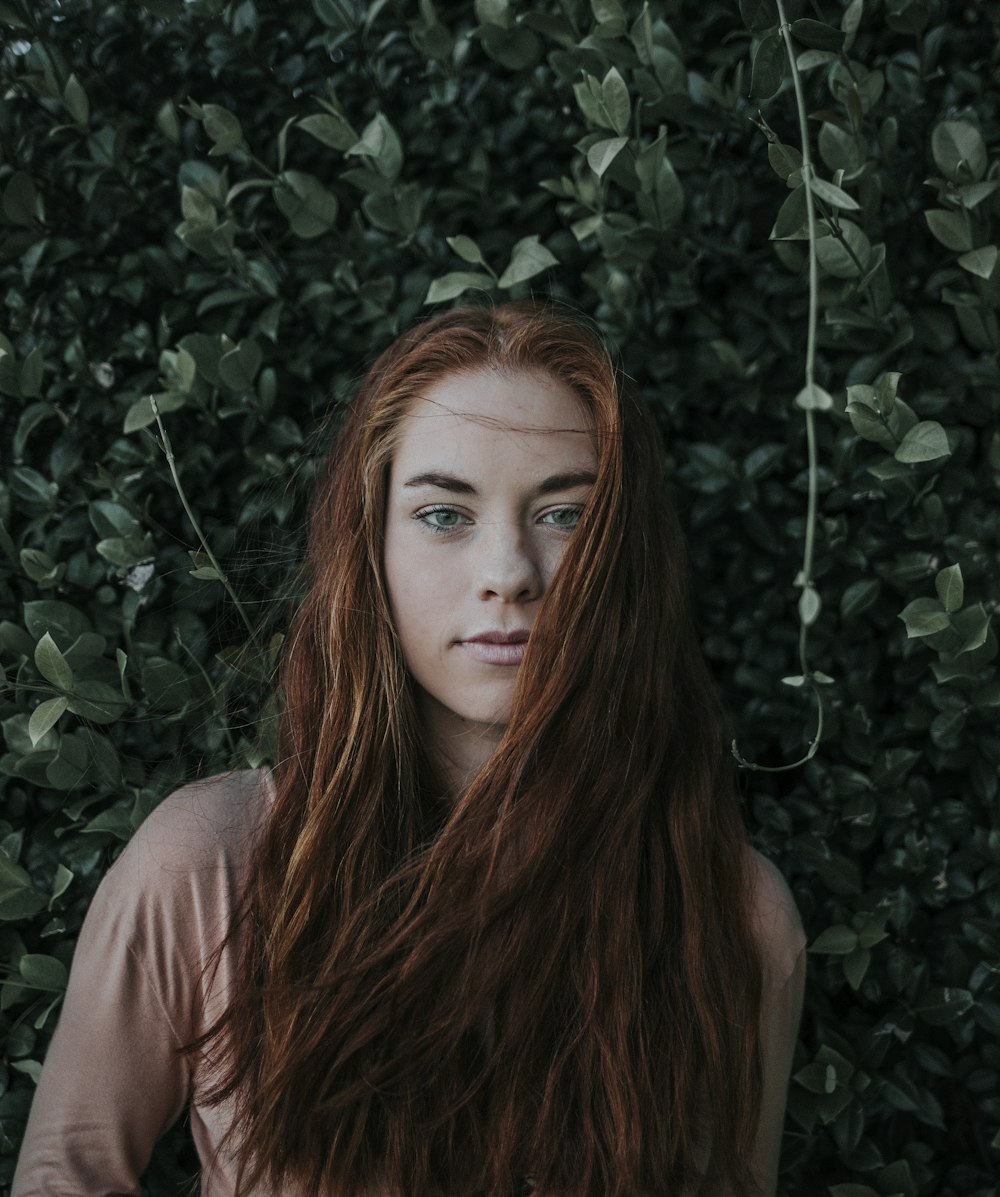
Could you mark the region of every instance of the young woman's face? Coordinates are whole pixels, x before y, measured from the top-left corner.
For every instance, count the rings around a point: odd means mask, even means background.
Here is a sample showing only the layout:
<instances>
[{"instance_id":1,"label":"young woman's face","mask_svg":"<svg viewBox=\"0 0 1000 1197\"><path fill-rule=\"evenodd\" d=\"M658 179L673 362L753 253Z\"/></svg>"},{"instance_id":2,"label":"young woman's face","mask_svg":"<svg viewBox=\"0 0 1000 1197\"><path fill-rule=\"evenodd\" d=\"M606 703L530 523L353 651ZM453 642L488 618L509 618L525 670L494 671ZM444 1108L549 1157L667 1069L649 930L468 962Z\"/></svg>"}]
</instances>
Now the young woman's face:
<instances>
[{"instance_id":1,"label":"young woman's face","mask_svg":"<svg viewBox=\"0 0 1000 1197\"><path fill-rule=\"evenodd\" d=\"M384 551L385 576L393 620L410 673L415 680L424 719L438 742L475 731L474 725L501 727L509 718L517 673L527 637L595 479L597 456L582 403L563 382L542 373L499 374L481 370L447 376L414 401L399 425L389 474Z\"/></svg>"}]
</instances>

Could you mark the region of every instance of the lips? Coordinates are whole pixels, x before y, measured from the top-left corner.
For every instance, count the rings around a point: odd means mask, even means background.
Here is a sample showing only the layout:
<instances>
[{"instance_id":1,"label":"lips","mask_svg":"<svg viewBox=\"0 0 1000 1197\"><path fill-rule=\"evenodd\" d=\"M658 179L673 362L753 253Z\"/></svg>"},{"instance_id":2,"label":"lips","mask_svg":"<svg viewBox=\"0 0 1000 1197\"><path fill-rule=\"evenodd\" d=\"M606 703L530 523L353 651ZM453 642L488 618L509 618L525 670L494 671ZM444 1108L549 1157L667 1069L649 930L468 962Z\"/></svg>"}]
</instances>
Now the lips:
<instances>
[{"instance_id":1,"label":"lips","mask_svg":"<svg viewBox=\"0 0 1000 1197\"><path fill-rule=\"evenodd\" d=\"M501 666L518 666L524 655L529 634L525 629L511 631L490 630L479 633L460 642L462 647L474 660L488 665Z\"/></svg>"}]
</instances>

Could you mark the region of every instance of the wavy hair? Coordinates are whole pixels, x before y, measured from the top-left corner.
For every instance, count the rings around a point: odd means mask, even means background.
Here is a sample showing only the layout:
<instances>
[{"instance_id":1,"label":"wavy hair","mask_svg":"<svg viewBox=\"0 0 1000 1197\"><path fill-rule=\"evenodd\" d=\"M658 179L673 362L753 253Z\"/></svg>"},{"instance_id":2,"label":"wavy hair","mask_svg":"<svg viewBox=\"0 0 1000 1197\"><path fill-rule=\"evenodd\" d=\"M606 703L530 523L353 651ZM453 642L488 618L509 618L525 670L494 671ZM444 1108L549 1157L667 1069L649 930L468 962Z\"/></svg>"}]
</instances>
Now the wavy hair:
<instances>
[{"instance_id":1,"label":"wavy hair","mask_svg":"<svg viewBox=\"0 0 1000 1197\"><path fill-rule=\"evenodd\" d=\"M658 433L597 336L575 318L532 303L453 310L409 330L379 357L360 387L314 497L307 560L310 588L289 632L280 681L284 698L274 776L277 794L251 863L241 916L229 933L238 957L236 993L223 1016L199 1041L216 1070L209 1101L231 1100L241 1193L260 1183L307 1194L509 1194L527 1186L539 1193L599 1197L689 1192L707 1170L737 1193L753 1192L750 1164L760 1090L761 965L751 922L750 857L720 705L690 618L684 538L663 490ZM498 747L455 804L440 799L421 743L412 688L391 622L382 566L385 495L394 431L410 403L445 375L481 370L542 372L569 385L591 416L598 455L597 481L531 631L508 726Z\"/></svg>"}]
</instances>

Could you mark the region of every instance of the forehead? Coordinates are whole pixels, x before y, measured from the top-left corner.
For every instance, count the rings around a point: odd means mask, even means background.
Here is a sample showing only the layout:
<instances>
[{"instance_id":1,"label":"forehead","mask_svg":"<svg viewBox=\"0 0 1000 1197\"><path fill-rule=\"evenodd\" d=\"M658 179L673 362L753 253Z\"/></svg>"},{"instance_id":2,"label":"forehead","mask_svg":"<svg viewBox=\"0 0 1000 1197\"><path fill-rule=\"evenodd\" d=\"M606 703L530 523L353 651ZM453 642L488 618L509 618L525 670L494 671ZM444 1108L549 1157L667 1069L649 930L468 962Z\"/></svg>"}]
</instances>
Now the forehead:
<instances>
[{"instance_id":1,"label":"forehead","mask_svg":"<svg viewBox=\"0 0 1000 1197\"><path fill-rule=\"evenodd\" d=\"M488 458L492 455L569 456L580 462L593 464L596 460L591 417L580 399L562 380L538 371L498 372L488 369L447 375L410 402L396 430L393 458L397 462L428 454L467 453Z\"/></svg>"}]
</instances>

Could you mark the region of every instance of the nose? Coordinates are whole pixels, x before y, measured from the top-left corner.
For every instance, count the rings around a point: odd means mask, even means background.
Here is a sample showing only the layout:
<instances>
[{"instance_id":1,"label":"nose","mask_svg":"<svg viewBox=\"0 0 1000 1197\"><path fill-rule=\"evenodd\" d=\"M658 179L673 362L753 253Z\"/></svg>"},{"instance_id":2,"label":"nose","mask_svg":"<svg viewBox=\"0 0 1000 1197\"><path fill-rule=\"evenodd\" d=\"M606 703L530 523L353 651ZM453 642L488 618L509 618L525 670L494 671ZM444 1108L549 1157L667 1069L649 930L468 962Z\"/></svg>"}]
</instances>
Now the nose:
<instances>
[{"instance_id":1,"label":"nose","mask_svg":"<svg viewBox=\"0 0 1000 1197\"><path fill-rule=\"evenodd\" d=\"M498 522L482 528L477 565L477 590L479 598L485 601L494 601L527 603L542 596L544 589L544 574L538 553L525 529L516 523Z\"/></svg>"}]
</instances>

